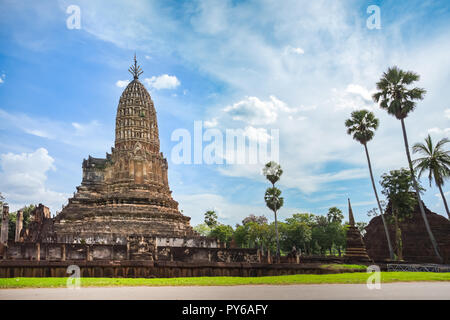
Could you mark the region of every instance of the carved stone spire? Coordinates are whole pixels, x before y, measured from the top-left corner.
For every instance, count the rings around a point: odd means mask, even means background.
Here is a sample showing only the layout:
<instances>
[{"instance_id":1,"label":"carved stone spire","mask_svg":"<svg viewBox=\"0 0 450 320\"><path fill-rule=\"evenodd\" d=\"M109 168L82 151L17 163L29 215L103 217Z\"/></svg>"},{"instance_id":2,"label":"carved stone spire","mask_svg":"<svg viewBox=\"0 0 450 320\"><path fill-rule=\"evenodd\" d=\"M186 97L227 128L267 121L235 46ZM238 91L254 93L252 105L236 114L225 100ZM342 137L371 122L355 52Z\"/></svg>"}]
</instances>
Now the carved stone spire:
<instances>
[{"instance_id":1,"label":"carved stone spire","mask_svg":"<svg viewBox=\"0 0 450 320\"><path fill-rule=\"evenodd\" d=\"M349 222L350 226L354 227L355 226L355 222L351 206L350 199L348 198L349 215Z\"/></svg>"},{"instance_id":2,"label":"carved stone spire","mask_svg":"<svg viewBox=\"0 0 450 320\"><path fill-rule=\"evenodd\" d=\"M134 67L133 65L130 67L128 71L132 74L135 80L139 78L139 74L140 76L143 72L140 66L137 65L136 54L134 56Z\"/></svg>"},{"instance_id":3,"label":"carved stone spire","mask_svg":"<svg viewBox=\"0 0 450 320\"><path fill-rule=\"evenodd\" d=\"M365 246L363 240L359 231L355 224L353 213L350 202L350 199L348 199L349 213L349 223L350 225L347 231L346 236L346 251L344 256L345 260L350 263L353 262L368 262L371 260L367 254Z\"/></svg>"},{"instance_id":4,"label":"carved stone spire","mask_svg":"<svg viewBox=\"0 0 450 320\"><path fill-rule=\"evenodd\" d=\"M147 151L152 153L159 154L160 150L160 145L158 127L155 107L150 95L142 83L137 79L130 82L122 94L117 108L116 125L116 131L115 148L118 150L128 149L126 150L134 149L137 142Z\"/></svg>"}]
</instances>

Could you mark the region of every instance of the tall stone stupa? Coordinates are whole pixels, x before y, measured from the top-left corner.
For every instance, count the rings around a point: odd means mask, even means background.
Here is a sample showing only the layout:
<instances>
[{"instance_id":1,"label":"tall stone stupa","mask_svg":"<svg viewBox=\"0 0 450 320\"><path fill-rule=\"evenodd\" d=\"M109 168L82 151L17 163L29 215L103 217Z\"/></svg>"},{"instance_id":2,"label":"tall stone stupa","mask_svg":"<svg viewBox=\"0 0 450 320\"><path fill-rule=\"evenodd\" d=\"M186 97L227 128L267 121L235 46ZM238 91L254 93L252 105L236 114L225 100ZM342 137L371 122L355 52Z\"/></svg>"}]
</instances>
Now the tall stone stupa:
<instances>
[{"instance_id":1,"label":"tall stone stupa","mask_svg":"<svg viewBox=\"0 0 450 320\"><path fill-rule=\"evenodd\" d=\"M143 73L134 56L134 63L129 70L133 78L121 95L117 109L115 133L115 144L111 154L107 153L105 158L94 158L90 156L82 163L83 175L81 185L77 187L77 191L60 213L55 218L52 234L57 242L73 242L75 238L94 243L109 243L129 235L180 237L191 236L195 234L189 222L190 218L179 212L177 202L172 198L168 180L168 164L160 150L160 145L156 110L150 95L138 77Z\"/></svg>"}]
</instances>

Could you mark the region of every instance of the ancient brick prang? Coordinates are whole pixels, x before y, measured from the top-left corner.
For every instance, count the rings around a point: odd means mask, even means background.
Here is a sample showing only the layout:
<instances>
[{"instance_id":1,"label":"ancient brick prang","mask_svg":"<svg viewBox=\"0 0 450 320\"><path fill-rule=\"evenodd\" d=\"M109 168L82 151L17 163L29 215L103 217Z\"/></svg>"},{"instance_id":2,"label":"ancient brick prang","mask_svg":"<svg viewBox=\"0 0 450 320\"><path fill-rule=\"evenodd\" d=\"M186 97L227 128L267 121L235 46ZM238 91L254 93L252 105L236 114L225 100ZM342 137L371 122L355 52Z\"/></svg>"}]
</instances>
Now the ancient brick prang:
<instances>
[{"instance_id":1,"label":"ancient brick prang","mask_svg":"<svg viewBox=\"0 0 450 320\"><path fill-rule=\"evenodd\" d=\"M124 236L128 234L186 236L193 236L195 233L189 223L190 218L182 215L178 209L178 204L172 197L168 182L168 164L160 150L160 145L156 111L150 95L138 78L141 71L136 63L131 69L134 78L128 85L121 95L117 109L115 136L115 145L110 155L108 152L105 159L89 157L82 162L83 176L81 184L72 198L55 219L52 237L57 239L68 238L72 236L91 238L102 233L106 235L118 234Z\"/></svg>"}]
</instances>

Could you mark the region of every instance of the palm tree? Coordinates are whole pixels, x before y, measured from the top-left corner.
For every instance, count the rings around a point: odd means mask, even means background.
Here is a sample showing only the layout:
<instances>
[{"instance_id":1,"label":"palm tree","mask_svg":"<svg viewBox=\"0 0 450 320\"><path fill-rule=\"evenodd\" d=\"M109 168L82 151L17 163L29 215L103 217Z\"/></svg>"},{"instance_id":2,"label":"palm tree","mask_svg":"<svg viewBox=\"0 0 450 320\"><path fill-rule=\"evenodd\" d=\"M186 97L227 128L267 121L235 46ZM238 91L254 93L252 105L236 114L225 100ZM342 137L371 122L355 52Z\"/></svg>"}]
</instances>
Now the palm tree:
<instances>
[{"instance_id":1,"label":"palm tree","mask_svg":"<svg viewBox=\"0 0 450 320\"><path fill-rule=\"evenodd\" d=\"M283 206L284 200L281 196L281 191L275 187L275 183L279 180L283 172L280 165L273 161L269 161L263 169L263 173L266 178L272 183L272 187L267 189L264 197L267 207L273 211L275 219L276 243L277 246L276 259L278 263L280 260L280 253L279 238L277 218L277 211Z\"/></svg>"},{"instance_id":2,"label":"palm tree","mask_svg":"<svg viewBox=\"0 0 450 320\"><path fill-rule=\"evenodd\" d=\"M381 108L386 110L390 114L394 116L401 121L403 136L407 158L411 175L419 204L420 211L431 242L436 255L442 264L443 260L438 249L437 243L432 232L427 218L425 213L420 194L411 159L404 120L416 107L416 100L423 100L426 90L421 88L415 87L409 90L408 86L420 79L419 75L411 71L406 72L395 66L390 68L384 73L379 82L376 84L378 92L373 95L373 100L377 103L379 103Z\"/></svg>"},{"instance_id":3,"label":"palm tree","mask_svg":"<svg viewBox=\"0 0 450 320\"><path fill-rule=\"evenodd\" d=\"M450 151L444 151L443 146L450 141L448 138L443 138L434 146L430 134L425 139L425 143L416 143L413 147L413 153L421 153L424 157L413 160L416 172L418 172L419 179L425 171L430 171L428 176L430 185L430 188L433 178L436 185L439 189L447 214L450 220L450 214L446 199L442 189L442 187L446 178L450 177Z\"/></svg>"},{"instance_id":4,"label":"palm tree","mask_svg":"<svg viewBox=\"0 0 450 320\"><path fill-rule=\"evenodd\" d=\"M371 163L369 154L367 144L374 136L374 131L379 127L379 121L372 112L365 110L359 110L351 113L351 118L346 120L345 125L347 128L347 132L349 135L353 135L353 139L359 142L364 146L368 164L372 185L375 195L382 220L386 236L391 260L395 258L393 249L387 225L385 219L384 214L378 195L373 175Z\"/></svg>"}]
</instances>

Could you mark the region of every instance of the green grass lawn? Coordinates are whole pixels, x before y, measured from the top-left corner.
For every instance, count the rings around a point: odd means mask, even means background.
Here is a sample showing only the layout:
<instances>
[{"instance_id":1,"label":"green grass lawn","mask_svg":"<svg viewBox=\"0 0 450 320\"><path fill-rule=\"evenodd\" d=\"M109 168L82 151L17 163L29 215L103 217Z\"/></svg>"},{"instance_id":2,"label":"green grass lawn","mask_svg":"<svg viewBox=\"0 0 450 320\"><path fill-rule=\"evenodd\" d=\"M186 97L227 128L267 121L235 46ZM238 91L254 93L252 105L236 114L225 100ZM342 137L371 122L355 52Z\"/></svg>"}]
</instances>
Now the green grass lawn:
<instances>
[{"instance_id":1,"label":"green grass lawn","mask_svg":"<svg viewBox=\"0 0 450 320\"><path fill-rule=\"evenodd\" d=\"M368 266L364 265L346 264L325 264L320 266L322 268L330 269L343 270L366 270Z\"/></svg>"},{"instance_id":2,"label":"green grass lawn","mask_svg":"<svg viewBox=\"0 0 450 320\"><path fill-rule=\"evenodd\" d=\"M242 285L278 285L301 284L349 284L366 283L369 274L360 272L356 273L327 274L323 275L306 274L282 276L260 277L201 277L179 278L155 278L151 279L137 278L81 278L81 286L85 287L126 286L219 286ZM382 283L395 282L432 281L450 281L450 273L408 272L381 272L381 279ZM0 288L24 288L65 287L67 278L2 278L0 281Z\"/></svg>"}]
</instances>

